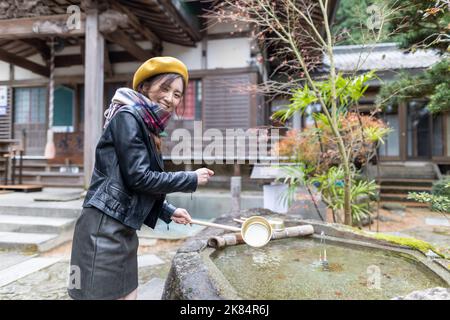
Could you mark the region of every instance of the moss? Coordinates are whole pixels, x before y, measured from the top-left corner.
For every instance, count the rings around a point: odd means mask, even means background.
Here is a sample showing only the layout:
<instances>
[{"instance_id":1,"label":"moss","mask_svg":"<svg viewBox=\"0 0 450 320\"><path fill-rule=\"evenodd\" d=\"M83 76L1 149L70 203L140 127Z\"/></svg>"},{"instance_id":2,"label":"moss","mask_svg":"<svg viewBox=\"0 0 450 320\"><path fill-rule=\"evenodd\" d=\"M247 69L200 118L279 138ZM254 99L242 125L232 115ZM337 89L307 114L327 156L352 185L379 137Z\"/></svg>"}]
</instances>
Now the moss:
<instances>
[{"instance_id":1,"label":"moss","mask_svg":"<svg viewBox=\"0 0 450 320\"><path fill-rule=\"evenodd\" d=\"M358 228L345 225L338 225L340 229L357 234L363 236L374 239L386 241L391 243L408 247L419 251L425 254L430 250L435 253L442 258L450 260L450 256L448 256L442 253L436 248L431 244L425 241L410 237L403 237L381 233L370 233L363 230L358 229Z\"/></svg>"},{"instance_id":2,"label":"moss","mask_svg":"<svg viewBox=\"0 0 450 320\"><path fill-rule=\"evenodd\" d=\"M392 243L408 247L414 249L418 250L425 254L430 250L435 253L442 258L446 259L450 259L450 257L443 254L431 244L425 241L414 238L391 235L380 233L370 234L366 232L360 232L364 235L378 240L383 240Z\"/></svg>"}]
</instances>

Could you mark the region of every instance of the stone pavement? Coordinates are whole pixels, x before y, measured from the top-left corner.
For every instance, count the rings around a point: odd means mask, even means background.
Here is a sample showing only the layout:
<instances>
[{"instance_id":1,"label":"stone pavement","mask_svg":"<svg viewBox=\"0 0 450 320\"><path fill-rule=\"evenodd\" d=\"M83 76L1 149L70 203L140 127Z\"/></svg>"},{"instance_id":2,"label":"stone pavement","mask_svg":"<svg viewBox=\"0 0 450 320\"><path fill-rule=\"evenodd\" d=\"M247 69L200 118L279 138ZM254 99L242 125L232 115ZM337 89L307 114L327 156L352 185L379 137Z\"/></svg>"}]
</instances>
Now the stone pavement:
<instances>
[{"instance_id":1,"label":"stone pavement","mask_svg":"<svg viewBox=\"0 0 450 320\"><path fill-rule=\"evenodd\" d=\"M65 300L70 299L66 291L69 272L71 242L47 253L35 254L27 254L22 252L8 251L0 251L0 300ZM169 271L172 258L181 242L151 239L143 239L139 248L138 255L139 277L138 300L160 300L166 277Z\"/></svg>"}]
</instances>

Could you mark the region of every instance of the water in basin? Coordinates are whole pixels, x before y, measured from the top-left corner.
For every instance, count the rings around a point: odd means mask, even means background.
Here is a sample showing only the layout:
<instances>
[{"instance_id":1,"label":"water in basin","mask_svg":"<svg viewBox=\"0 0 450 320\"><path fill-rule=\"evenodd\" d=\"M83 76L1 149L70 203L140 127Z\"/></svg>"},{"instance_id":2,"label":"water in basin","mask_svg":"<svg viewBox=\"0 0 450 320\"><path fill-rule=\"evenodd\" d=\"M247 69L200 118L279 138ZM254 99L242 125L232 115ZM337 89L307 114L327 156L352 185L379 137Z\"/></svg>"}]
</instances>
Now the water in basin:
<instances>
[{"instance_id":1,"label":"water in basin","mask_svg":"<svg viewBox=\"0 0 450 320\"><path fill-rule=\"evenodd\" d=\"M314 239L284 239L271 242L263 248L255 248L245 245L233 246L214 252L211 256L212 260L241 297L245 299L388 299L431 287L446 286L443 280L419 263L390 251L326 242L326 264L323 263L324 243Z\"/></svg>"}]
</instances>

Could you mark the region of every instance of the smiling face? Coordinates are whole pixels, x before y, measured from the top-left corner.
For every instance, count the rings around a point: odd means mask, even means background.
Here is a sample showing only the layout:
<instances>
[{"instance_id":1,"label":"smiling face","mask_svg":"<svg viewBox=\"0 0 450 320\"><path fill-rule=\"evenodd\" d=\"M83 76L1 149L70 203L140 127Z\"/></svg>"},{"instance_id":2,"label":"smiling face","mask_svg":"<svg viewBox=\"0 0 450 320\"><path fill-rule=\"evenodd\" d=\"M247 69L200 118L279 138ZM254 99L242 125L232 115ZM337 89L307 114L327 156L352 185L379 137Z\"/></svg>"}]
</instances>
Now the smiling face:
<instances>
[{"instance_id":1,"label":"smiling face","mask_svg":"<svg viewBox=\"0 0 450 320\"><path fill-rule=\"evenodd\" d=\"M178 106L181 102L183 97L184 85L182 77L177 75L164 75L157 78L153 81L144 82L141 90L150 100L158 104L168 112L173 112Z\"/></svg>"}]
</instances>

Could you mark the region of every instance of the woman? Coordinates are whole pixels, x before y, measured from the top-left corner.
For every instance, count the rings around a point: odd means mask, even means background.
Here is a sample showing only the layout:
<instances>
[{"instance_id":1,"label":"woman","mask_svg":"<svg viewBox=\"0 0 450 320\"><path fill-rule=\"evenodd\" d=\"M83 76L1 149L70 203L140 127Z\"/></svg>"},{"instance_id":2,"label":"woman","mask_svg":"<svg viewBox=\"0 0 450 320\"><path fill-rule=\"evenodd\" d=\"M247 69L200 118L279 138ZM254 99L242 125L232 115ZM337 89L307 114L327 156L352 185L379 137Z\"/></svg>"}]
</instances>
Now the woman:
<instances>
[{"instance_id":1,"label":"woman","mask_svg":"<svg viewBox=\"0 0 450 320\"><path fill-rule=\"evenodd\" d=\"M96 149L95 163L91 182L84 201L81 215L77 221L74 234L71 259L71 275L68 292L73 299L137 299L138 275L137 257L138 241L136 231L144 224L154 229L158 217L167 223L174 222L187 225L192 219L185 209L174 207L165 200L165 194L172 192L194 192L198 185L204 185L214 173L205 167L191 172L164 172L159 134L163 131L172 114L180 104L188 82L188 74L186 66L180 61L171 57L155 57L147 61L136 71L133 81L133 89L121 88L116 91L109 108L105 113L106 120L103 132Z\"/></svg>"}]
</instances>

